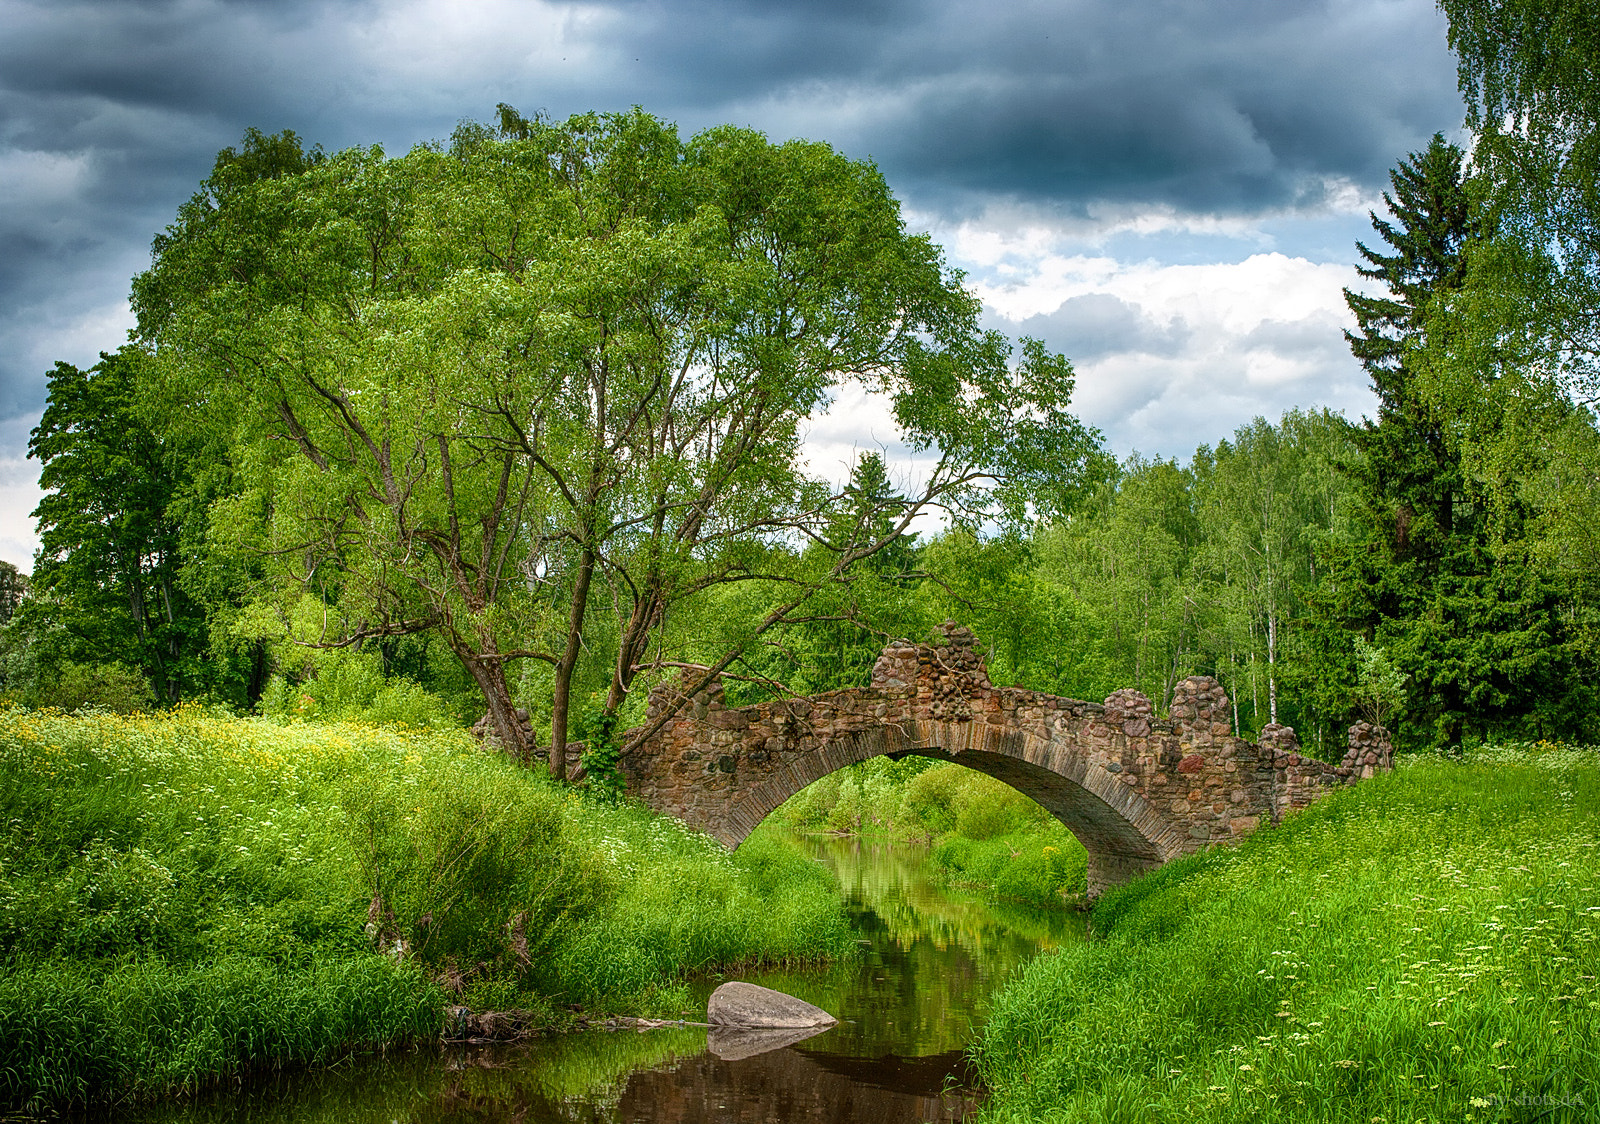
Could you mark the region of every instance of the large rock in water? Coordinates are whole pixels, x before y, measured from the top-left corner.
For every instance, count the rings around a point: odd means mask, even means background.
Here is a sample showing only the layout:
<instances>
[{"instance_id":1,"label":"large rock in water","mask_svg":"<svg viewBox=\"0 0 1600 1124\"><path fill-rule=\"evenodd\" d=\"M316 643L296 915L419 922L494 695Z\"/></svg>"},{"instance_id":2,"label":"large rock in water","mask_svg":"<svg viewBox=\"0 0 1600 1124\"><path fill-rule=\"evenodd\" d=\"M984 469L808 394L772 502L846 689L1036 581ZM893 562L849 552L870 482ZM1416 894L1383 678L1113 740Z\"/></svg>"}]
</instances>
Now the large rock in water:
<instances>
[{"instance_id":1,"label":"large rock in water","mask_svg":"<svg viewBox=\"0 0 1600 1124\"><path fill-rule=\"evenodd\" d=\"M709 998L707 1021L713 1025L752 1028L807 1028L826 1027L837 1023L837 1019L820 1008L782 992L741 981L731 981L717 987Z\"/></svg>"}]
</instances>

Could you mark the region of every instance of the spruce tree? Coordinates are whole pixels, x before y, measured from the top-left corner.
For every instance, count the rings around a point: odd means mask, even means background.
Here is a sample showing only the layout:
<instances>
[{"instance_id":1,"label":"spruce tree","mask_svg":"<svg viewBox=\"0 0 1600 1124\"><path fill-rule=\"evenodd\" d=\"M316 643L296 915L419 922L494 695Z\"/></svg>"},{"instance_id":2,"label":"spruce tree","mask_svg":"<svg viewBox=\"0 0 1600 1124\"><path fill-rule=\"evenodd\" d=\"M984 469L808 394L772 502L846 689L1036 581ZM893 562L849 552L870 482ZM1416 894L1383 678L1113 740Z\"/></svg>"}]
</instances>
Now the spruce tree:
<instances>
[{"instance_id":1,"label":"spruce tree","mask_svg":"<svg viewBox=\"0 0 1600 1124\"><path fill-rule=\"evenodd\" d=\"M1427 149L1403 159L1390 175L1393 192L1383 196L1393 221L1371 214L1372 226L1394 252L1385 255L1358 241L1357 251L1366 264L1356 272L1387 287L1387 294L1375 297L1345 290L1346 301L1357 321L1358 333L1345 332L1351 351L1367 371L1379 401L1378 418L1359 427L1355 437L1364 456L1356 472L1368 522L1391 538L1394 557L1437 556L1454 533L1461 487L1459 454L1445 418L1427 399L1407 363L1407 351L1420 345L1430 301L1437 295L1459 288L1465 279L1464 243L1480 233L1462 175L1463 152L1436 132Z\"/></svg>"}]
</instances>

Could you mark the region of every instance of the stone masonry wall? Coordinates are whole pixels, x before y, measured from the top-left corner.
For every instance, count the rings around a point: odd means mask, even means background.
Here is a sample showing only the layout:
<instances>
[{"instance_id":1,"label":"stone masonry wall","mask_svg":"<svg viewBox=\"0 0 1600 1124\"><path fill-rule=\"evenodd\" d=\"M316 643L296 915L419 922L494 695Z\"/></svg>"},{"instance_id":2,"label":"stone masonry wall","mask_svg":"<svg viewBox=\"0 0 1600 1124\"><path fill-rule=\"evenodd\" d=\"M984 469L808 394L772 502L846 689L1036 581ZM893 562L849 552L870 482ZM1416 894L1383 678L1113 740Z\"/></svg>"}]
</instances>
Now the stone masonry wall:
<instances>
[{"instance_id":1,"label":"stone masonry wall","mask_svg":"<svg viewBox=\"0 0 1600 1124\"><path fill-rule=\"evenodd\" d=\"M876 755L913 753L953 760L998 777L1044 805L1078 835L1090 853L1090 894L1184 853L1234 840L1311 802L1332 789L1393 766L1388 731L1362 723L1350 729L1350 749L1337 767L1302 755L1291 727L1264 727L1259 745L1233 735L1225 690L1211 677L1194 676L1177 685L1168 721L1159 720L1148 697L1125 688L1098 704L992 685L971 631L947 621L934 645L895 641L882 651L867 687L735 708L726 705L721 682L713 679L621 764L631 793L734 847L773 809L804 786L841 767ZM649 715L653 721L682 699L683 686L700 678L690 670L679 681L651 692Z\"/></svg>"}]
</instances>

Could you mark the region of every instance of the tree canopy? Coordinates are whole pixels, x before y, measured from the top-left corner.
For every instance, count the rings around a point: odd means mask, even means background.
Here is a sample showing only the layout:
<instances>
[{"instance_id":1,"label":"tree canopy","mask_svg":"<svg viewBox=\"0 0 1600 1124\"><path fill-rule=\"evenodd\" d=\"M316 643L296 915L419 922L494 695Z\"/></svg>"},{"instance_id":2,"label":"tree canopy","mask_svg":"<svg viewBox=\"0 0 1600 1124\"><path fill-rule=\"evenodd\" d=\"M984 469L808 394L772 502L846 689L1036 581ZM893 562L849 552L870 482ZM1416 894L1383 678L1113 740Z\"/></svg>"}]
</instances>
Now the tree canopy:
<instances>
[{"instance_id":1,"label":"tree canopy","mask_svg":"<svg viewBox=\"0 0 1600 1124\"><path fill-rule=\"evenodd\" d=\"M526 755L505 672L514 659L547 663L555 700L549 753L562 769L575 664L597 646L609 647L612 672L604 708L614 712L642 668L670 661L650 651L672 606L719 584L757 582L788 590L752 631L780 623L822 585L848 579L855 561L883 549L932 505L974 518L1024 518L1068 499L1098 442L1070 413L1071 366L1031 343L1014 363L1009 342L978 327L979 305L926 236L908 232L878 170L813 142L771 143L752 131L718 127L689 139L643 112L531 121L504 110L500 129L464 125L450 141L391 158L376 149L304 155L293 136L247 135L157 243L154 264L133 285L140 339L152 355L168 401L226 432L246 486L224 505L232 532L264 543L278 592L257 626L299 643L342 646L425 630L441 635L476 680L500 736ZM877 540L827 534L862 491L834 494L800 459L805 423L851 382L886 395L907 442L934 458L922 488L911 498L878 496L896 515ZM830 562L797 571L780 545L823 544ZM597 601L609 611L603 628L590 622Z\"/></svg>"},{"instance_id":2,"label":"tree canopy","mask_svg":"<svg viewBox=\"0 0 1600 1124\"><path fill-rule=\"evenodd\" d=\"M1480 255L1470 315L1479 332L1491 333L1518 350L1518 363L1532 375L1557 378L1590 402L1600 395L1600 211L1600 10L1588 0L1439 0L1450 21L1449 40L1458 55L1460 86L1469 108L1467 125L1475 131L1474 159L1485 204L1501 224L1501 238Z\"/></svg>"}]
</instances>

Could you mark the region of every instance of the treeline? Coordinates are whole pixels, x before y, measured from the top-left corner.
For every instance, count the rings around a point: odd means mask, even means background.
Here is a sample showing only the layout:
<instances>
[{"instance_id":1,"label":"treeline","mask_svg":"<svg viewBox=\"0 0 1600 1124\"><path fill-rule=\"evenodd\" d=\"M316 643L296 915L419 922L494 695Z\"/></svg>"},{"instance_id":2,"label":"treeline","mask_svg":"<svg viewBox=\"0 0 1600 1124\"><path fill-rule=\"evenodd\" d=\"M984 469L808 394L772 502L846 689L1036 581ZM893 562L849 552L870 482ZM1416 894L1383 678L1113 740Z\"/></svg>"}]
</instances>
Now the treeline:
<instances>
[{"instance_id":1,"label":"treeline","mask_svg":"<svg viewBox=\"0 0 1600 1124\"><path fill-rule=\"evenodd\" d=\"M1371 448L1384 423L1353 426L1336 413L1292 411L1275 424L1259 419L1182 463L1133 457L1117 467L1071 516L1019 533L984 536L966 528L899 540L885 556L812 600L810 618L778 629L730 665L730 692L748 701L778 690L810 693L865 683L879 648L892 636L923 636L947 617L968 623L986 645L992 680L1094 701L1130 685L1164 704L1178 680L1195 673L1214 674L1230 691L1236 728L1251 733L1272 720L1297 727L1307 747L1338 755L1343 726L1363 715L1391 721L1413 747L1501 735L1581 738L1594 715L1581 675L1595 666L1592 574L1572 574L1540 543L1486 519L1442 544L1457 552L1445 566L1413 521L1408 538L1394 537L1366 483L1378 474ZM285 717L369 717L423 725L473 720L483 712L473 684L439 643L422 636L324 651L250 636L244 628L253 565L246 547L225 558L204 533L205 508L189 501L147 512L174 544L123 548L147 565L88 576L70 567L82 547L37 567L31 591L7 629L6 685L16 702L129 709L195 697ZM771 609L769 601L735 588L684 606L661 640L683 663L709 663ZM886 511L896 499L880 458L867 453L858 464L850 487ZM534 663L518 679L517 702L548 722L549 671ZM596 659L580 663L574 678L589 717L599 713L609 667ZM128 361L115 356L81 378L91 385ZM184 480L160 495L167 502L196 485ZM203 521L198 531L181 520L186 507ZM92 556L115 559L117 551L95 543ZM175 545L188 535L196 545L187 557ZM154 620L137 612L147 602L159 608ZM637 699L624 718L641 717Z\"/></svg>"},{"instance_id":2,"label":"treeline","mask_svg":"<svg viewBox=\"0 0 1600 1124\"><path fill-rule=\"evenodd\" d=\"M645 114L528 121L514 112L402 157L306 150L293 134L247 134L157 242L152 268L134 281L137 340L86 371L59 363L31 450L42 464L41 551L0 639L0 688L21 704L132 709L196 698L283 716L364 716L427 724L488 720L512 752L565 770L569 737L614 752L662 678L724 676L737 698L863 684L883 643L958 618L987 644L992 679L1091 700L1132 685L1163 705L1185 675L1214 674L1228 689L1242 733L1279 721L1329 757L1357 717L1394 727L1402 747L1452 746L1492 737L1592 738L1600 657L1600 435L1594 420L1593 227L1580 222L1584 111L1568 109L1569 148L1533 148L1493 124L1526 89L1501 85L1490 66L1475 93L1481 139L1471 158L1440 136L1396 165L1371 245L1360 244L1350 348L1371 377L1379 409L1357 423L1323 410L1254 421L1187 460L1114 459L1068 409L1074 376L1065 358L979 330L976 304L925 237L908 235L876 170L825 148L718 129L687 141ZM804 421L852 381L885 393L911 445L937 455L924 486L905 490L877 454L863 454L840 490L807 474L800 453ZM528 742L516 709L532 713L538 748ZM931 514L944 530L913 535Z\"/></svg>"}]
</instances>

